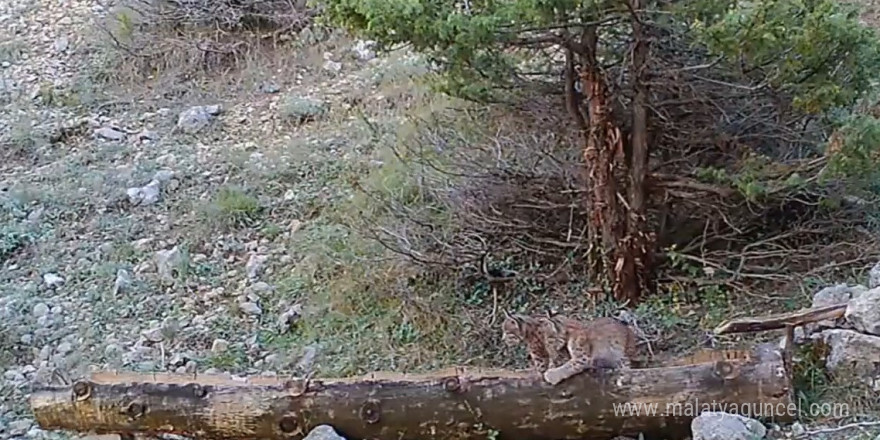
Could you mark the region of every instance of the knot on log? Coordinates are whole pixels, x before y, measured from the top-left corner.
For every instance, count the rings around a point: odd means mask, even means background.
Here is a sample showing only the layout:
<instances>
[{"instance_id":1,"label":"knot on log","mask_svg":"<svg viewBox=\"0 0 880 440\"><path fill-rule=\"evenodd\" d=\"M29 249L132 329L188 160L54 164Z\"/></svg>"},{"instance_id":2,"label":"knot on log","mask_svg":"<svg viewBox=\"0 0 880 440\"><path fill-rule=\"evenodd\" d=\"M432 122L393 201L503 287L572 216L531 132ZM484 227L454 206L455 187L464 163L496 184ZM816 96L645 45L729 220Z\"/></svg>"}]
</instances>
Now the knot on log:
<instances>
[{"instance_id":1,"label":"knot on log","mask_svg":"<svg viewBox=\"0 0 880 440\"><path fill-rule=\"evenodd\" d=\"M366 423L371 424L377 423L380 419L380 415L381 411L378 401L372 400L367 400L362 406L360 410L360 416Z\"/></svg>"},{"instance_id":2,"label":"knot on log","mask_svg":"<svg viewBox=\"0 0 880 440\"><path fill-rule=\"evenodd\" d=\"M454 376L444 378L442 383L444 390L448 392L457 392L461 391L462 387L461 386L461 382L458 377Z\"/></svg>"},{"instance_id":3,"label":"knot on log","mask_svg":"<svg viewBox=\"0 0 880 440\"><path fill-rule=\"evenodd\" d=\"M279 422L279 428L282 432L287 433L291 433L296 431L298 426L297 422L295 418L290 416L284 416Z\"/></svg>"},{"instance_id":4,"label":"knot on log","mask_svg":"<svg viewBox=\"0 0 880 440\"><path fill-rule=\"evenodd\" d=\"M73 385L72 389L74 396L77 401L81 401L85 400L89 398L91 394L91 386L88 382L80 381Z\"/></svg>"},{"instance_id":5,"label":"knot on log","mask_svg":"<svg viewBox=\"0 0 880 440\"><path fill-rule=\"evenodd\" d=\"M126 416L127 414L131 419L138 418L144 415L146 411L146 406L140 403L136 402L131 402L127 407L125 411Z\"/></svg>"},{"instance_id":6,"label":"knot on log","mask_svg":"<svg viewBox=\"0 0 880 440\"><path fill-rule=\"evenodd\" d=\"M732 364L728 362L724 361L717 361L714 366L714 371L717 376L725 380L730 380L736 378L739 374L739 369Z\"/></svg>"},{"instance_id":7,"label":"knot on log","mask_svg":"<svg viewBox=\"0 0 880 440\"><path fill-rule=\"evenodd\" d=\"M191 387L191 391L194 396L198 398L203 398L207 396L208 392L207 388L199 384L192 384Z\"/></svg>"}]
</instances>

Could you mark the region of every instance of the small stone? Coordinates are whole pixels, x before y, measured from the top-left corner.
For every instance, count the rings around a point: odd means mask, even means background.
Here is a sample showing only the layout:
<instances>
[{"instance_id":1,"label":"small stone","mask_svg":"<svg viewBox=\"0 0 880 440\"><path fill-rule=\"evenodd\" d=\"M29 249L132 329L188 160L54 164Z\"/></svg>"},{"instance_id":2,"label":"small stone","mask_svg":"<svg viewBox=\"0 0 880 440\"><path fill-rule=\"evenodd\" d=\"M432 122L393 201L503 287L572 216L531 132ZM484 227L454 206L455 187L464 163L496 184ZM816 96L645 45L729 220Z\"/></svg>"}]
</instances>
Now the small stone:
<instances>
[{"instance_id":1,"label":"small stone","mask_svg":"<svg viewBox=\"0 0 880 440\"><path fill-rule=\"evenodd\" d=\"M145 251L149 249L149 245L155 240L153 238L147 237L149 238L144 238L136 240L132 243L133 246L136 250L141 251Z\"/></svg>"},{"instance_id":2,"label":"small stone","mask_svg":"<svg viewBox=\"0 0 880 440\"><path fill-rule=\"evenodd\" d=\"M68 342L62 342L57 346L56 351L58 353L64 355L68 354L73 351L73 345Z\"/></svg>"},{"instance_id":3,"label":"small stone","mask_svg":"<svg viewBox=\"0 0 880 440\"><path fill-rule=\"evenodd\" d=\"M347 440L337 433L334 428L328 425L319 425L310 431L307 436L305 436L303 440Z\"/></svg>"},{"instance_id":4,"label":"small stone","mask_svg":"<svg viewBox=\"0 0 880 440\"><path fill-rule=\"evenodd\" d=\"M173 367L183 367L190 360L184 355L178 353L171 357L167 364Z\"/></svg>"},{"instance_id":5,"label":"small stone","mask_svg":"<svg viewBox=\"0 0 880 440\"><path fill-rule=\"evenodd\" d=\"M244 313L250 315L261 315L262 311L261 307L257 304L253 302L243 302L239 304L240 310Z\"/></svg>"},{"instance_id":6,"label":"small stone","mask_svg":"<svg viewBox=\"0 0 880 440\"><path fill-rule=\"evenodd\" d=\"M110 140L116 141L120 141L126 139L126 134L120 131L110 127L104 127L95 131L95 134L99 137Z\"/></svg>"},{"instance_id":7,"label":"small stone","mask_svg":"<svg viewBox=\"0 0 880 440\"><path fill-rule=\"evenodd\" d=\"M358 40L355 44L352 50L357 58L362 61L367 61L371 60L376 57L376 53L374 49L376 42L371 40Z\"/></svg>"},{"instance_id":8,"label":"small stone","mask_svg":"<svg viewBox=\"0 0 880 440\"><path fill-rule=\"evenodd\" d=\"M122 353L122 349L119 345L111 343L111 344L106 345L104 349L104 353L105 357L109 358L113 358L117 357Z\"/></svg>"},{"instance_id":9,"label":"small stone","mask_svg":"<svg viewBox=\"0 0 880 440\"><path fill-rule=\"evenodd\" d=\"M160 182L156 180L152 180L149 184L141 188L141 192L142 196L141 205L150 205L155 203L159 200L160 190Z\"/></svg>"},{"instance_id":10,"label":"small stone","mask_svg":"<svg viewBox=\"0 0 880 440\"><path fill-rule=\"evenodd\" d=\"M154 343L162 342L164 340L162 327L153 327L155 328L148 329L141 332L141 335L148 341Z\"/></svg>"},{"instance_id":11,"label":"small stone","mask_svg":"<svg viewBox=\"0 0 880 440\"><path fill-rule=\"evenodd\" d=\"M274 94L280 92L280 88L277 84L269 82L265 82L267 83L263 83L260 87L260 91L267 94Z\"/></svg>"},{"instance_id":12,"label":"small stone","mask_svg":"<svg viewBox=\"0 0 880 440\"><path fill-rule=\"evenodd\" d=\"M230 343L226 340L221 338L217 338L212 342L211 353L218 354L226 352L228 350Z\"/></svg>"},{"instance_id":13,"label":"small stone","mask_svg":"<svg viewBox=\"0 0 880 440\"><path fill-rule=\"evenodd\" d=\"M178 117L177 128L185 133L192 134L197 132L203 129L209 125L215 115L221 113L221 107L218 105L212 105L210 106L198 106L192 107L180 113Z\"/></svg>"},{"instance_id":14,"label":"small stone","mask_svg":"<svg viewBox=\"0 0 880 440\"><path fill-rule=\"evenodd\" d=\"M58 52L63 52L67 50L69 46L69 39L63 36L57 39L56 39L53 45L54 50Z\"/></svg>"},{"instance_id":15,"label":"small stone","mask_svg":"<svg viewBox=\"0 0 880 440\"><path fill-rule=\"evenodd\" d=\"M161 326L163 338L167 340L173 339L178 333L181 327L180 323L176 317L170 316L163 319Z\"/></svg>"},{"instance_id":16,"label":"small stone","mask_svg":"<svg viewBox=\"0 0 880 440\"><path fill-rule=\"evenodd\" d=\"M302 314L302 307L299 303L291 307L281 314L278 321L278 324L282 331L283 332L287 330L301 318Z\"/></svg>"},{"instance_id":17,"label":"small stone","mask_svg":"<svg viewBox=\"0 0 880 440\"><path fill-rule=\"evenodd\" d=\"M246 272L249 279L256 279L259 275L262 270L264 265L268 258L268 256L262 255L255 253L251 253L247 263L246 264Z\"/></svg>"},{"instance_id":18,"label":"small stone","mask_svg":"<svg viewBox=\"0 0 880 440\"><path fill-rule=\"evenodd\" d=\"M153 180L163 183L170 181L175 175L174 171L170 170L158 170L154 175Z\"/></svg>"},{"instance_id":19,"label":"small stone","mask_svg":"<svg viewBox=\"0 0 880 440\"><path fill-rule=\"evenodd\" d=\"M258 294L270 292L275 289L271 285L265 282L260 281L255 283L250 286L248 290L251 292Z\"/></svg>"},{"instance_id":20,"label":"small stone","mask_svg":"<svg viewBox=\"0 0 880 440\"><path fill-rule=\"evenodd\" d=\"M126 194L130 202L134 205L150 205L155 203L159 200L160 192L160 181L153 179L148 185L141 187L134 187L126 189Z\"/></svg>"},{"instance_id":21,"label":"small stone","mask_svg":"<svg viewBox=\"0 0 880 440\"><path fill-rule=\"evenodd\" d=\"M131 285L132 281L131 276L127 270L120 268L117 272L116 278L114 284L113 294L116 295L124 291Z\"/></svg>"},{"instance_id":22,"label":"small stone","mask_svg":"<svg viewBox=\"0 0 880 440\"><path fill-rule=\"evenodd\" d=\"M45 209L41 206L29 213L27 217L27 221L30 223L38 223L42 216L45 211Z\"/></svg>"},{"instance_id":23,"label":"small stone","mask_svg":"<svg viewBox=\"0 0 880 440\"><path fill-rule=\"evenodd\" d=\"M318 347L313 344L304 348L302 357L297 363L296 367L306 374L312 372L313 365L318 353Z\"/></svg>"},{"instance_id":24,"label":"small stone","mask_svg":"<svg viewBox=\"0 0 880 440\"><path fill-rule=\"evenodd\" d=\"M81 437L77 440L122 440L122 437L118 434L88 434Z\"/></svg>"},{"instance_id":25,"label":"small stone","mask_svg":"<svg viewBox=\"0 0 880 440\"><path fill-rule=\"evenodd\" d=\"M328 106L322 101L299 97L290 97L283 101L280 106L280 110L283 117L290 119L295 123L300 124L316 120L328 112Z\"/></svg>"},{"instance_id":26,"label":"small stone","mask_svg":"<svg viewBox=\"0 0 880 440\"><path fill-rule=\"evenodd\" d=\"M177 246L175 246L169 250L161 250L156 253L157 270L160 276L164 281L173 283L175 279L175 272L178 271L183 262L183 258Z\"/></svg>"},{"instance_id":27,"label":"small stone","mask_svg":"<svg viewBox=\"0 0 880 440\"><path fill-rule=\"evenodd\" d=\"M48 288L55 288L61 285L66 281L61 277L56 274L52 273L48 273L43 275L43 280Z\"/></svg>"},{"instance_id":28,"label":"small stone","mask_svg":"<svg viewBox=\"0 0 880 440\"><path fill-rule=\"evenodd\" d=\"M27 433L29 429L33 426L33 422L30 420L17 420L10 422L7 426L8 431L11 436L22 436Z\"/></svg>"},{"instance_id":29,"label":"small stone","mask_svg":"<svg viewBox=\"0 0 880 440\"><path fill-rule=\"evenodd\" d=\"M323 65L324 70L334 73L338 73L341 72L342 68L342 63L331 60L326 60L324 64Z\"/></svg>"},{"instance_id":30,"label":"small stone","mask_svg":"<svg viewBox=\"0 0 880 440\"><path fill-rule=\"evenodd\" d=\"M692 440L756 440L764 438L766 434L766 429L759 421L731 413L705 411L691 421Z\"/></svg>"},{"instance_id":31,"label":"small stone","mask_svg":"<svg viewBox=\"0 0 880 440\"><path fill-rule=\"evenodd\" d=\"M42 317L48 315L49 311L49 308L47 304L43 303L38 303L33 307L32 311L32 315L37 318Z\"/></svg>"},{"instance_id":32,"label":"small stone","mask_svg":"<svg viewBox=\"0 0 880 440\"><path fill-rule=\"evenodd\" d=\"M272 367L278 366L280 363L280 357L277 353L273 353L268 355L263 359L264 365L265 365L271 368Z\"/></svg>"},{"instance_id":33,"label":"small stone","mask_svg":"<svg viewBox=\"0 0 880 440\"><path fill-rule=\"evenodd\" d=\"M153 131L149 130L144 129L146 130L144 130L137 134L137 138L139 141L150 140L155 140L159 138L159 134Z\"/></svg>"}]
</instances>

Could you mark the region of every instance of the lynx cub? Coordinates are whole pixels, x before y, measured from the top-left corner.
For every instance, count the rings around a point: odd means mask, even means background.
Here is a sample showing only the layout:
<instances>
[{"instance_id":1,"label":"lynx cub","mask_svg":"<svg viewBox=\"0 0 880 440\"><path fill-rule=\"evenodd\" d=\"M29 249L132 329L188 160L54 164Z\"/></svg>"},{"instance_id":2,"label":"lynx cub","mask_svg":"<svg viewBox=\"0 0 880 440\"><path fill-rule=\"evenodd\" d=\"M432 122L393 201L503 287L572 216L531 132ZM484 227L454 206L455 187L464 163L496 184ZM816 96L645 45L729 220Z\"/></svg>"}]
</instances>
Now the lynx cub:
<instances>
[{"instance_id":1,"label":"lynx cub","mask_svg":"<svg viewBox=\"0 0 880 440\"><path fill-rule=\"evenodd\" d=\"M627 325L612 318L599 318L587 323L560 316L547 317L541 316L512 315L508 313L502 325L502 340L509 345L525 343L534 368L543 371L543 376L546 381L555 385L590 368L606 370L629 366L636 351L636 341L634 333ZM569 360L560 364L564 349L568 350Z\"/></svg>"}]
</instances>

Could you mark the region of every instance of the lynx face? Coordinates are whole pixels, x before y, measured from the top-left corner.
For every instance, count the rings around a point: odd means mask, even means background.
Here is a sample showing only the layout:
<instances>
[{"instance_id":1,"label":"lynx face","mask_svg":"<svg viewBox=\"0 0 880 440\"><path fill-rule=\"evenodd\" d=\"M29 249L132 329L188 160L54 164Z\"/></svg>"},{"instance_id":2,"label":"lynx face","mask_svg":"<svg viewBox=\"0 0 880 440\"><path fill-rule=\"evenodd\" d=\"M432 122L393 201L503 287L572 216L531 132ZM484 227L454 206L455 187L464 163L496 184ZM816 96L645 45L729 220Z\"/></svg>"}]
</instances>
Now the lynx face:
<instances>
[{"instance_id":1,"label":"lynx face","mask_svg":"<svg viewBox=\"0 0 880 440\"><path fill-rule=\"evenodd\" d=\"M512 317L508 316L502 323L502 342L509 346L514 346L520 344L522 341L522 332L519 323Z\"/></svg>"}]
</instances>

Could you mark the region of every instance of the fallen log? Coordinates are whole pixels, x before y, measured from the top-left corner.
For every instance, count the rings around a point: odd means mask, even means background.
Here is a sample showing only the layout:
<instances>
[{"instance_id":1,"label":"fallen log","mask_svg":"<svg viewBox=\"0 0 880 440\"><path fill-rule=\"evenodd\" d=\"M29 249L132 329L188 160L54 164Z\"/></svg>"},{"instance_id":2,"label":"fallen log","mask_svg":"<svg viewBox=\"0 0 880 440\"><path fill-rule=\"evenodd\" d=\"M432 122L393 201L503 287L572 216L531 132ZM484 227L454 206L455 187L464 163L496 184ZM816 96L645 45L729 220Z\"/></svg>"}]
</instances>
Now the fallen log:
<instances>
[{"instance_id":1,"label":"fallen log","mask_svg":"<svg viewBox=\"0 0 880 440\"><path fill-rule=\"evenodd\" d=\"M690 421L703 410L709 409L763 416L779 421L793 420L785 409L792 406L790 375L777 348L766 344L756 347L755 354L748 362L716 362L682 366L619 371L603 378L585 372L553 387L531 372L455 368L422 375L376 373L360 378L336 379L303 379L255 378L236 380L217 375L138 374L102 372L66 387L48 387L34 391L29 401L38 424L44 429L59 429L100 434L174 434L198 438L239 439L299 439L321 423L331 425L342 435L351 439L464 439L493 437L500 439L609 439L615 436L644 434L646 438L679 438L688 434Z\"/></svg>"}]
</instances>

